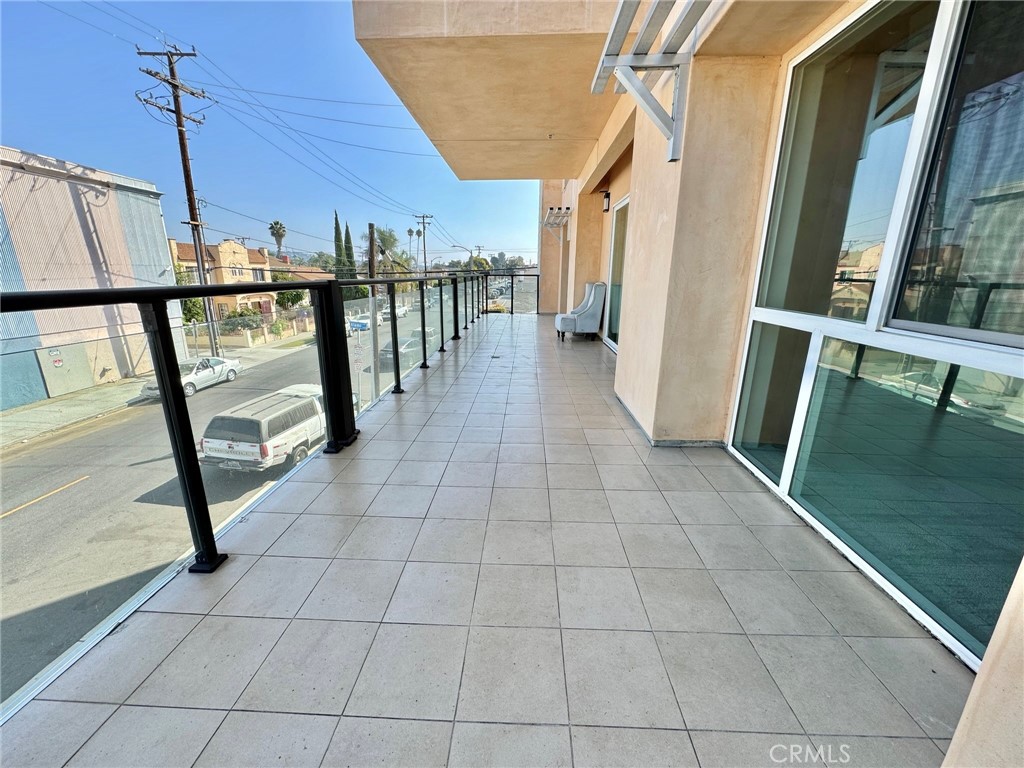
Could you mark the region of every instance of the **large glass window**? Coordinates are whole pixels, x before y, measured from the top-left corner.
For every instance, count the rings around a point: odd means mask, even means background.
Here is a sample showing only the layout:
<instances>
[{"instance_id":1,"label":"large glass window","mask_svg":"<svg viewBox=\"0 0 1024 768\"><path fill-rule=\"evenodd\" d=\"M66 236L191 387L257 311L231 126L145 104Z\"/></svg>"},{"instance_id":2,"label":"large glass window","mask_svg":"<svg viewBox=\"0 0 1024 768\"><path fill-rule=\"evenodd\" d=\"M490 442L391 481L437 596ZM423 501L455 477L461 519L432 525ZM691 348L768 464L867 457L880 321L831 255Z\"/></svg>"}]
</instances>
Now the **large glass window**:
<instances>
[{"instance_id":1,"label":"large glass window","mask_svg":"<svg viewBox=\"0 0 1024 768\"><path fill-rule=\"evenodd\" d=\"M896 3L854 27L795 68L765 263L758 304L762 306L864 321L874 287L932 33L937 3Z\"/></svg>"},{"instance_id":2,"label":"large glass window","mask_svg":"<svg viewBox=\"0 0 1024 768\"><path fill-rule=\"evenodd\" d=\"M1024 25L1024 2L979 2L972 8L962 49L932 161L928 188L918 218L913 246L895 318L958 328L1024 334L1024 47L1020 38Z\"/></svg>"},{"instance_id":3,"label":"large glass window","mask_svg":"<svg viewBox=\"0 0 1024 768\"><path fill-rule=\"evenodd\" d=\"M628 203L618 205L613 214L612 231L612 241L610 257L608 301L606 316L606 338L617 345L619 338L623 274L625 253L626 235L628 223Z\"/></svg>"},{"instance_id":4,"label":"large glass window","mask_svg":"<svg viewBox=\"0 0 1024 768\"><path fill-rule=\"evenodd\" d=\"M734 446L771 478L779 483L795 411L805 361L807 356L810 334L797 330L755 323L752 330L751 342L741 395Z\"/></svg>"},{"instance_id":5,"label":"large glass window","mask_svg":"<svg viewBox=\"0 0 1024 768\"><path fill-rule=\"evenodd\" d=\"M811 405L790 493L857 553L981 658L1024 552L1024 479L1020 461L1024 451L1024 402L1021 379L826 338L816 377Z\"/></svg>"}]
</instances>

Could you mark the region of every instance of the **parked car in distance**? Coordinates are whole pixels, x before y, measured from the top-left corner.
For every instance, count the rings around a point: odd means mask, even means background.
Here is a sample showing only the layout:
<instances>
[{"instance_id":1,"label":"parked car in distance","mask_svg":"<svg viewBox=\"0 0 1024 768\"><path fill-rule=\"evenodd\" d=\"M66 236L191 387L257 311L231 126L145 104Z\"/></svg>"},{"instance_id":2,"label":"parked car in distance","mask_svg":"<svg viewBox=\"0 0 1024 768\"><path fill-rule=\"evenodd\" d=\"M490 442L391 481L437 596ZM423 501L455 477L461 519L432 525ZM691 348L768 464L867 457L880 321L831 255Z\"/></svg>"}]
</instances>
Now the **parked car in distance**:
<instances>
[{"instance_id":1,"label":"parked car in distance","mask_svg":"<svg viewBox=\"0 0 1024 768\"><path fill-rule=\"evenodd\" d=\"M417 365L421 360L421 341L417 338L402 337L398 341L400 371L404 371ZM382 372L394 372L394 360L391 341L389 339L380 349L378 361L378 369Z\"/></svg>"},{"instance_id":2,"label":"parked car in distance","mask_svg":"<svg viewBox=\"0 0 1024 768\"><path fill-rule=\"evenodd\" d=\"M425 331L428 353L436 347L440 345L440 335L436 328L431 327L427 327ZM424 334L424 329L417 327L411 331L410 338L419 341Z\"/></svg>"},{"instance_id":3,"label":"parked car in distance","mask_svg":"<svg viewBox=\"0 0 1024 768\"><path fill-rule=\"evenodd\" d=\"M287 463L294 465L305 459L313 446L326 438L326 423L321 386L301 383L267 394L233 407L213 417L204 431L200 445L201 450L200 459L201 464L231 471L265 471L271 467Z\"/></svg>"},{"instance_id":4,"label":"parked car in distance","mask_svg":"<svg viewBox=\"0 0 1024 768\"><path fill-rule=\"evenodd\" d=\"M215 357L185 358L179 362L179 373L185 396L190 397L199 390L224 381L234 381L238 374L244 369L241 360ZM155 379L145 384L140 395L149 398L160 398L158 385Z\"/></svg>"},{"instance_id":5,"label":"parked car in distance","mask_svg":"<svg viewBox=\"0 0 1024 768\"><path fill-rule=\"evenodd\" d=\"M352 318L350 322L351 328L356 331L367 331L370 327L370 314L364 313ZM380 313L378 313L376 323L377 326L381 326L383 321Z\"/></svg>"},{"instance_id":6,"label":"parked car in distance","mask_svg":"<svg viewBox=\"0 0 1024 768\"><path fill-rule=\"evenodd\" d=\"M408 316L409 312L409 307L405 305L397 305L395 311L396 317L401 318Z\"/></svg>"}]
</instances>

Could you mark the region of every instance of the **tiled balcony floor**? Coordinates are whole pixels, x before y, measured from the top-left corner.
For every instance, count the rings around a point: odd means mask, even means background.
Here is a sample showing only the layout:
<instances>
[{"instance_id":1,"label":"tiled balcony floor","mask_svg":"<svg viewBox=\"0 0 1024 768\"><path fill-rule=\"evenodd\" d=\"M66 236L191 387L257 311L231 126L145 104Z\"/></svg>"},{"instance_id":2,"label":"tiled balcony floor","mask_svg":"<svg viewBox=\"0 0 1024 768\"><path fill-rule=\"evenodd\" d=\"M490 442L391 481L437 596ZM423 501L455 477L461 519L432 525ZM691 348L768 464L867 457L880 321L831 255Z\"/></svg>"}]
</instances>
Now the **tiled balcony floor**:
<instances>
[{"instance_id":1,"label":"tiled balcony floor","mask_svg":"<svg viewBox=\"0 0 1024 768\"><path fill-rule=\"evenodd\" d=\"M650 449L612 394L614 356L598 342L556 342L550 318L490 316L421 379L417 370L404 396L386 399L360 421L361 439L337 456L314 458L221 539L230 560L213 576L181 574L0 730L4 765L594 766L599 765L768 766L811 744L843 766L938 766L974 676L719 448Z\"/></svg>"}]
</instances>

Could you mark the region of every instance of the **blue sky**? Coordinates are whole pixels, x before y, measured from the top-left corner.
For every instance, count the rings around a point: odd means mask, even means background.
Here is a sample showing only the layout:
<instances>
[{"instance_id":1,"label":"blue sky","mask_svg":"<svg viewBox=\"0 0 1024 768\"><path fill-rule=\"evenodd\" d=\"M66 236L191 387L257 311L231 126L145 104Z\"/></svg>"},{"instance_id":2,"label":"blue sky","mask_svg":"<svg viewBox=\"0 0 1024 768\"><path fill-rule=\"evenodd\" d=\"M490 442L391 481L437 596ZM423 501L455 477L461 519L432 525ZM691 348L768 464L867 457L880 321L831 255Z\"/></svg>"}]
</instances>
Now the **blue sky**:
<instances>
[{"instance_id":1,"label":"blue sky","mask_svg":"<svg viewBox=\"0 0 1024 768\"><path fill-rule=\"evenodd\" d=\"M188 241L187 212L175 130L147 113L135 97L136 91L166 92L137 68L157 63L137 56L134 44L158 50L162 30L175 43L196 47L201 56L179 63L179 76L216 95L217 104L186 98L186 109L203 112L207 122L189 137L197 194L212 203L266 221L279 218L289 230L284 249L331 251L333 210L349 222L356 242L370 220L402 234L416 223L406 208L435 215L439 223L427 230L430 255L441 254L451 243L519 253L531 262L537 246L538 182L459 182L353 38L351 5L345 2L93 2L3 2L0 6L0 142L13 147L154 182L164 194L163 209L169 236ZM202 211L211 244L234 234L270 242L265 225L210 205ZM432 156L393 154L356 148L276 129L268 120L338 141ZM229 89L224 85L274 93L394 106L373 106L294 99ZM372 192L345 177L339 166L359 178ZM325 120L284 113L280 109L332 118ZM326 180L289 157L281 149L320 172ZM278 112L276 117L260 108L257 100ZM342 124L334 119L375 125ZM273 147L249 127L280 147Z\"/></svg>"}]
</instances>

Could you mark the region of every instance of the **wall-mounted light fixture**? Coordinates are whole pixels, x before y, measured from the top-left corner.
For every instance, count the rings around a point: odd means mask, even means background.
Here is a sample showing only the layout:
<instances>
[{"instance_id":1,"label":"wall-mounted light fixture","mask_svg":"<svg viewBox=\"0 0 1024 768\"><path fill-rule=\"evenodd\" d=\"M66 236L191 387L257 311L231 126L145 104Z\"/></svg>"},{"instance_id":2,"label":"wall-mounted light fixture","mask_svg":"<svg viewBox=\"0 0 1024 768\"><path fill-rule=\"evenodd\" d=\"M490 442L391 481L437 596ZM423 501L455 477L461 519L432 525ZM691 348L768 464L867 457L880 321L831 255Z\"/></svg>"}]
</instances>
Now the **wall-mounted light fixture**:
<instances>
[{"instance_id":1,"label":"wall-mounted light fixture","mask_svg":"<svg viewBox=\"0 0 1024 768\"><path fill-rule=\"evenodd\" d=\"M608 213L610 210L610 191L602 191L603 198L602 209L604 213Z\"/></svg>"}]
</instances>

